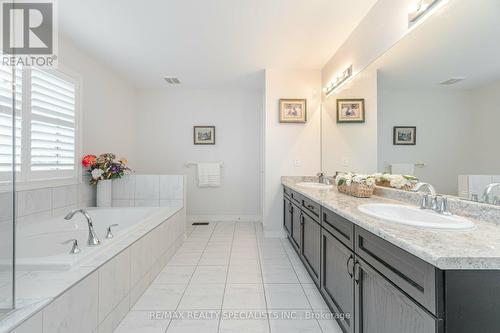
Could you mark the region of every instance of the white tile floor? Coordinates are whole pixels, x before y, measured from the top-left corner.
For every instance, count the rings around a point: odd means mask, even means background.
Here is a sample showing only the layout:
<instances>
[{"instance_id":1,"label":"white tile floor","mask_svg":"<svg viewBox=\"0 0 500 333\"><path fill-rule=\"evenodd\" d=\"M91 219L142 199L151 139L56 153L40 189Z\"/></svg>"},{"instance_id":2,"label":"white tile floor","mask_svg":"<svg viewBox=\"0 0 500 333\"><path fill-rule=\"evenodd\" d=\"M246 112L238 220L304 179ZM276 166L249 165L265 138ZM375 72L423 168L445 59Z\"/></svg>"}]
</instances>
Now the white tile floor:
<instances>
[{"instance_id":1,"label":"white tile floor","mask_svg":"<svg viewBox=\"0 0 500 333\"><path fill-rule=\"evenodd\" d=\"M189 237L115 331L115 333L139 332L144 333L292 333L341 333L340 329L329 313L328 308L298 257L287 240L263 238L261 224L240 222L221 222L192 228Z\"/></svg>"}]
</instances>

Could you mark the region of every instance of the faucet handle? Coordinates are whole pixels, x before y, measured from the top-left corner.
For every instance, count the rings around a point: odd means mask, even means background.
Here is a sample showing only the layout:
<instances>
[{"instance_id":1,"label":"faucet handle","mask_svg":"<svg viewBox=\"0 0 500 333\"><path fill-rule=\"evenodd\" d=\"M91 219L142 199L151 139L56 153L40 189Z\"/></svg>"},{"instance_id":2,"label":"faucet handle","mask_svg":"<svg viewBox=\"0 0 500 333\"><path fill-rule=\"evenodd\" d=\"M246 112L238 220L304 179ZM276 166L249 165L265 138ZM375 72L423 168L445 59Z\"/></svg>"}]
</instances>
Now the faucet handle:
<instances>
[{"instance_id":1,"label":"faucet handle","mask_svg":"<svg viewBox=\"0 0 500 333\"><path fill-rule=\"evenodd\" d=\"M112 239L114 236L112 232L112 227L115 227L120 225L118 224L111 224L113 225L109 225L107 229L106 238L108 239Z\"/></svg>"},{"instance_id":2,"label":"faucet handle","mask_svg":"<svg viewBox=\"0 0 500 333\"><path fill-rule=\"evenodd\" d=\"M448 199L446 196L442 196L439 206L438 212L441 214L449 216L449 215L453 215L452 214L449 210L449 206Z\"/></svg>"},{"instance_id":3,"label":"faucet handle","mask_svg":"<svg viewBox=\"0 0 500 333\"><path fill-rule=\"evenodd\" d=\"M81 251L80 250L78 243L78 240L76 239L70 239L68 240L63 242L60 244L65 245L71 243L72 243L72 247L69 253L72 254L77 254Z\"/></svg>"},{"instance_id":4,"label":"faucet handle","mask_svg":"<svg viewBox=\"0 0 500 333\"><path fill-rule=\"evenodd\" d=\"M430 200L430 196L429 194L425 194L422 196L420 208L423 209L428 209L430 206L429 202Z\"/></svg>"}]
</instances>

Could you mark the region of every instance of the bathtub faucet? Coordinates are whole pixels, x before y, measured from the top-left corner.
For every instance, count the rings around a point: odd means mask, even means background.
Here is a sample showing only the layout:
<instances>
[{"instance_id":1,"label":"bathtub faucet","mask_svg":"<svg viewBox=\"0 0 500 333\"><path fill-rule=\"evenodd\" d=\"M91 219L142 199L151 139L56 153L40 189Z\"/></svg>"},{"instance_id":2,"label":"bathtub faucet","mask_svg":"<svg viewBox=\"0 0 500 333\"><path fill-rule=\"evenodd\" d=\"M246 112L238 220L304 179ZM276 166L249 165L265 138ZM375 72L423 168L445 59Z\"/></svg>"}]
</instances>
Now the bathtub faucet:
<instances>
[{"instance_id":1,"label":"bathtub faucet","mask_svg":"<svg viewBox=\"0 0 500 333\"><path fill-rule=\"evenodd\" d=\"M71 220L74 216L76 213L80 213L86 218L88 225L89 232L88 245L91 246L95 246L100 244L100 240L98 238L93 226L93 223L91 218L87 211L83 209L77 209L70 212L65 216L65 220Z\"/></svg>"}]
</instances>

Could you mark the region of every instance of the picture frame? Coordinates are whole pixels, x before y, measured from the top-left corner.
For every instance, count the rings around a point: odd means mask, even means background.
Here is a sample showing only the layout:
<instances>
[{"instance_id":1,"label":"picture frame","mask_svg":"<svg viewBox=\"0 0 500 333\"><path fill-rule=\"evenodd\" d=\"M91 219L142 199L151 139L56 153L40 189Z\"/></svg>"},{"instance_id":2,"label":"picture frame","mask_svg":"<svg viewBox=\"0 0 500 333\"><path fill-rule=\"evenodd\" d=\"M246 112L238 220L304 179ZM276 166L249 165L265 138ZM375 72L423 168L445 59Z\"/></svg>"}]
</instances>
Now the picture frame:
<instances>
[{"instance_id":1,"label":"picture frame","mask_svg":"<svg viewBox=\"0 0 500 333\"><path fill-rule=\"evenodd\" d=\"M416 126L394 126L393 131L393 145L401 145L405 146L412 145L416 145L416 139L417 131Z\"/></svg>"},{"instance_id":2,"label":"picture frame","mask_svg":"<svg viewBox=\"0 0 500 333\"><path fill-rule=\"evenodd\" d=\"M279 99L279 123L307 123L307 99Z\"/></svg>"},{"instance_id":3,"label":"picture frame","mask_svg":"<svg viewBox=\"0 0 500 333\"><path fill-rule=\"evenodd\" d=\"M365 99L337 99L337 123L365 123Z\"/></svg>"},{"instance_id":4,"label":"picture frame","mask_svg":"<svg viewBox=\"0 0 500 333\"><path fill-rule=\"evenodd\" d=\"M214 126L193 126L193 139L194 145L215 145L216 143L216 127Z\"/></svg>"}]
</instances>

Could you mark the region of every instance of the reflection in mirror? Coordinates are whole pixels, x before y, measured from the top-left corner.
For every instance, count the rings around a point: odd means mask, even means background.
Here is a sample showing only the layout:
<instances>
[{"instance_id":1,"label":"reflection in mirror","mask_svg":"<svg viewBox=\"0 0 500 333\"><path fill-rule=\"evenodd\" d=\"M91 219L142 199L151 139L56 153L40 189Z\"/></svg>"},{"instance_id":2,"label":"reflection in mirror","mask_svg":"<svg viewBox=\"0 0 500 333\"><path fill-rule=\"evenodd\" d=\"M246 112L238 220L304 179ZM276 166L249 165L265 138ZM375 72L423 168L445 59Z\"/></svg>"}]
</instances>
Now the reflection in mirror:
<instances>
[{"instance_id":1,"label":"reflection in mirror","mask_svg":"<svg viewBox=\"0 0 500 333\"><path fill-rule=\"evenodd\" d=\"M483 0L479 3L474 1L453 1L440 13L409 33L392 48L353 79L346 88L325 98L323 121L323 170L329 174L346 170L364 173L383 172L414 175L422 181L431 183L439 193L491 203L500 203L500 184L500 166L499 136L500 120L500 25L500 0ZM349 124L336 123L336 99L364 98L366 107L366 122Z\"/></svg>"}]
</instances>

